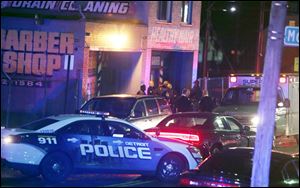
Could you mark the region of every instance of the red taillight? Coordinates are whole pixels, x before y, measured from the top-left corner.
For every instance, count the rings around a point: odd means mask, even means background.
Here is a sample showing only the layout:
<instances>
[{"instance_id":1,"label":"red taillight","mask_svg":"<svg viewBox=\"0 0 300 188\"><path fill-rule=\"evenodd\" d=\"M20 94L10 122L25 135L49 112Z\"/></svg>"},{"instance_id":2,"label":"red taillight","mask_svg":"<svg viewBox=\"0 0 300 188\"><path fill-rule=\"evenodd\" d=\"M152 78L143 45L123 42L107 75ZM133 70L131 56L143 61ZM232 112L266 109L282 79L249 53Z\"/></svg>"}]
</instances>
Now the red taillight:
<instances>
[{"instance_id":1,"label":"red taillight","mask_svg":"<svg viewBox=\"0 0 300 188\"><path fill-rule=\"evenodd\" d=\"M280 77L280 81L279 79L280 83L286 83L286 77Z\"/></svg>"},{"instance_id":2,"label":"red taillight","mask_svg":"<svg viewBox=\"0 0 300 188\"><path fill-rule=\"evenodd\" d=\"M181 178L180 181L180 185L185 186L189 186L190 184L190 180L187 178Z\"/></svg>"},{"instance_id":3,"label":"red taillight","mask_svg":"<svg viewBox=\"0 0 300 188\"><path fill-rule=\"evenodd\" d=\"M195 142L199 142L200 140L198 135L190 134L180 133L164 132L160 132L158 136L158 137L171 138L182 139L180 140ZM156 132L148 132L146 133L152 136L156 136Z\"/></svg>"}]
</instances>

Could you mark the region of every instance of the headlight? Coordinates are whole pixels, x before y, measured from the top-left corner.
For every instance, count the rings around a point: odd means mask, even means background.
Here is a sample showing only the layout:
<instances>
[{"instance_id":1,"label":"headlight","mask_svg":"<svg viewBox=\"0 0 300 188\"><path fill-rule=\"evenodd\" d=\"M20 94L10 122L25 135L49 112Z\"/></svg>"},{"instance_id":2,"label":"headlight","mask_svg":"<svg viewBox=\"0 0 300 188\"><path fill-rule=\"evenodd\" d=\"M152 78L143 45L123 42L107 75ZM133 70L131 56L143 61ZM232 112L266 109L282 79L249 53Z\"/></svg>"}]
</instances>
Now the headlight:
<instances>
[{"instance_id":1,"label":"headlight","mask_svg":"<svg viewBox=\"0 0 300 188\"><path fill-rule=\"evenodd\" d=\"M11 136L6 136L3 140L5 144L9 144L13 142L13 137Z\"/></svg>"},{"instance_id":2,"label":"headlight","mask_svg":"<svg viewBox=\"0 0 300 188\"><path fill-rule=\"evenodd\" d=\"M258 116L254 116L251 120L252 125L253 125L257 126L259 122L259 120Z\"/></svg>"}]
</instances>

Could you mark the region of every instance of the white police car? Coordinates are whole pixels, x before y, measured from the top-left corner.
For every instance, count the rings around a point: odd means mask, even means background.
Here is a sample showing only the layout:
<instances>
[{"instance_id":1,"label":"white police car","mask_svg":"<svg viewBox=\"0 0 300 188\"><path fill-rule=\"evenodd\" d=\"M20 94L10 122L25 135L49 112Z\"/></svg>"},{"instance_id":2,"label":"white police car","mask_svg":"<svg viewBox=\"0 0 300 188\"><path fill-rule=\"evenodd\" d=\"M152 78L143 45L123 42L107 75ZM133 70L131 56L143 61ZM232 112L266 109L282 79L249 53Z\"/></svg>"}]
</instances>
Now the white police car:
<instances>
[{"instance_id":1,"label":"white police car","mask_svg":"<svg viewBox=\"0 0 300 188\"><path fill-rule=\"evenodd\" d=\"M176 181L182 171L195 168L202 158L198 149L184 142L168 139L158 139L147 135L143 131L139 130L126 121L102 114L96 116L94 115L71 114L65 115L52 116L27 124L20 128L16 129L1 129L1 158L4 163L27 174L33 175L37 175L41 174L46 180L55 182L64 180L70 174L74 172L90 172L133 173L152 175L156 175L161 181Z\"/></svg>"}]
</instances>

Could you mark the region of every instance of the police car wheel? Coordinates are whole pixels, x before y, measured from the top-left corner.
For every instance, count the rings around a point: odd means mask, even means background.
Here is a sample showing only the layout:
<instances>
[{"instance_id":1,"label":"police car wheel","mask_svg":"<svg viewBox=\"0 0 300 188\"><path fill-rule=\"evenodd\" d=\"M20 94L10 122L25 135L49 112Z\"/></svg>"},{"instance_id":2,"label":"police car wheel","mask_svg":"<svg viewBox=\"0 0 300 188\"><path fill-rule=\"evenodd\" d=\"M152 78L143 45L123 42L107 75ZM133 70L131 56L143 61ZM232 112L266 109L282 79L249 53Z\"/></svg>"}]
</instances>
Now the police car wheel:
<instances>
[{"instance_id":1,"label":"police car wheel","mask_svg":"<svg viewBox=\"0 0 300 188\"><path fill-rule=\"evenodd\" d=\"M186 166L185 161L178 156L174 154L169 154L162 159L159 164L158 167L157 175L159 180L165 182L175 182L179 180L180 173L186 170Z\"/></svg>"},{"instance_id":2,"label":"police car wheel","mask_svg":"<svg viewBox=\"0 0 300 188\"><path fill-rule=\"evenodd\" d=\"M214 154L212 155L219 153L220 153L221 149L220 149L217 147L216 147L211 150L211 154Z\"/></svg>"},{"instance_id":3,"label":"police car wheel","mask_svg":"<svg viewBox=\"0 0 300 188\"><path fill-rule=\"evenodd\" d=\"M59 182L65 180L70 174L72 170L72 164L70 158L65 155L66 154L58 153L52 153L48 155L43 159L40 168L41 166L41 173L45 180L52 182Z\"/></svg>"}]
</instances>

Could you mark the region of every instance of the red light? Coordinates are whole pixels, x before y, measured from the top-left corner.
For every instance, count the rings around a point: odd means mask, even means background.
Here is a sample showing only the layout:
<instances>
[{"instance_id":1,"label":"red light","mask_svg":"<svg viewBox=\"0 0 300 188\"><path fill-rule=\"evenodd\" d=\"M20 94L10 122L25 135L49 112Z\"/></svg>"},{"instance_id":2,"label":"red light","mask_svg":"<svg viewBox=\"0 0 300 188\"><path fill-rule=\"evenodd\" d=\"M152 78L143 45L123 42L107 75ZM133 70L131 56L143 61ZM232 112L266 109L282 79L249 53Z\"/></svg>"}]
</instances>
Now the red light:
<instances>
[{"instance_id":1,"label":"red light","mask_svg":"<svg viewBox=\"0 0 300 188\"><path fill-rule=\"evenodd\" d=\"M198 135L189 134L179 133L164 132L160 132L159 137L170 138L180 139L186 141L188 141L199 142L200 140ZM156 136L156 132L145 132L148 134L152 136Z\"/></svg>"},{"instance_id":2,"label":"red light","mask_svg":"<svg viewBox=\"0 0 300 188\"><path fill-rule=\"evenodd\" d=\"M151 136L156 136L156 132L147 132L146 130L146 134L150 135Z\"/></svg>"},{"instance_id":3,"label":"red light","mask_svg":"<svg viewBox=\"0 0 300 188\"><path fill-rule=\"evenodd\" d=\"M239 187L239 185L237 184L224 183L212 181L195 180L194 180L187 178L181 178L180 181L180 185L185 186L192 186L209 187Z\"/></svg>"},{"instance_id":4,"label":"red light","mask_svg":"<svg viewBox=\"0 0 300 188\"><path fill-rule=\"evenodd\" d=\"M286 77L280 77L280 81L279 79L280 83L286 83Z\"/></svg>"},{"instance_id":5,"label":"red light","mask_svg":"<svg viewBox=\"0 0 300 188\"><path fill-rule=\"evenodd\" d=\"M181 178L180 181L180 185L186 186L190 185L190 180L187 178Z\"/></svg>"},{"instance_id":6,"label":"red light","mask_svg":"<svg viewBox=\"0 0 300 188\"><path fill-rule=\"evenodd\" d=\"M230 82L234 83L237 82L237 77L230 77Z\"/></svg>"}]
</instances>

